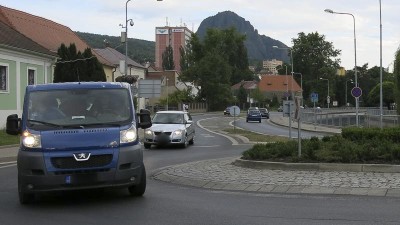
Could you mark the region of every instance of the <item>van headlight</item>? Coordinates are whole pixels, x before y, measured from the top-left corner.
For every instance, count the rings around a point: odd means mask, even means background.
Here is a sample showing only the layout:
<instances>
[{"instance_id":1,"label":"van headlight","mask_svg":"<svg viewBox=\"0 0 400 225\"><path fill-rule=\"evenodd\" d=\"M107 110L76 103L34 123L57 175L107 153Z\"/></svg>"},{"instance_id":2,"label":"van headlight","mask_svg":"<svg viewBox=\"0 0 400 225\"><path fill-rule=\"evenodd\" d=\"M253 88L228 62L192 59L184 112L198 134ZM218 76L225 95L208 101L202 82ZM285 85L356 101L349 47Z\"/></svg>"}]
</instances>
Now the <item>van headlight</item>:
<instances>
[{"instance_id":1,"label":"van headlight","mask_svg":"<svg viewBox=\"0 0 400 225\"><path fill-rule=\"evenodd\" d=\"M134 142L137 138L137 130L135 126L131 126L129 129L125 130L121 130L120 133L120 143L127 143Z\"/></svg>"},{"instance_id":2,"label":"van headlight","mask_svg":"<svg viewBox=\"0 0 400 225\"><path fill-rule=\"evenodd\" d=\"M41 148L41 138L40 134L33 134L28 131L24 131L22 135L22 142L25 147L32 148Z\"/></svg>"}]
</instances>

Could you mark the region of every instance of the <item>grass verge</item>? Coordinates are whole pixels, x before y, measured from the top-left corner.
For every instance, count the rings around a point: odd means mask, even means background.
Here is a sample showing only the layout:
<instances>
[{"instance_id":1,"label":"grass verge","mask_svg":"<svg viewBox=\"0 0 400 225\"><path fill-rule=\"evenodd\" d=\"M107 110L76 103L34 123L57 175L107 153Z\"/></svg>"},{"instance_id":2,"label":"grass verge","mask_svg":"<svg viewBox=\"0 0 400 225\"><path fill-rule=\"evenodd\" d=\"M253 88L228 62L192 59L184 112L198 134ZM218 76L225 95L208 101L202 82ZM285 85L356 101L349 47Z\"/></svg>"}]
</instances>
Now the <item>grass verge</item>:
<instances>
[{"instance_id":1,"label":"grass verge","mask_svg":"<svg viewBox=\"0 0 400 225\"><path fill-rule=\"evenodd\" d=\"M13 136L15 135L8 135L5 130L0 130L0 146L9 145L19 144L20 140L19 135Z\"/></svg>"}]
</instances>

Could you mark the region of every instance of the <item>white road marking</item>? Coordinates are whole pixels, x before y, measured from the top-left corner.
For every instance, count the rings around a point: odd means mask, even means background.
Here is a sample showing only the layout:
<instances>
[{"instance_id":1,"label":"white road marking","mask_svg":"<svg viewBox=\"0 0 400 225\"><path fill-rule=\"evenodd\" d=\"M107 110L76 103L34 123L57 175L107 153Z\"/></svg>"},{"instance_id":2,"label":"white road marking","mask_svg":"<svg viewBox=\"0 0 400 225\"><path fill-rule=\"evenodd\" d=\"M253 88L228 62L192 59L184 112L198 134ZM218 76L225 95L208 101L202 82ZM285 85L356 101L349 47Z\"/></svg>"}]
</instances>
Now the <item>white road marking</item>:
<instances>
[{"instance_id":1,"label":"white road marking","mask_svg":"<svg viewBox=\"0 0 400 225\"><path fill-rule=\"evenodd\" d=\"M10 164L12 165L0 166L0 169L10 167L16 166L18 164Z\"/></svg>"},{"instance_id":2,"label":"white road marking","mask_svg":"<svg viewBox=\"0 0 400 225\"><path fill-rule=\"evenodd\" d=\"M238 142L233 138L229 136L215 132L208 129L200 125L200 121L206 120L208 119L212 119L210 118L206 118L204 119L198 120L197 122L197 126L211 133L222 136L226 138L232 142L232 145L238 145Z\"/></svg>"},{"instance_id":3,"label":"white road marking","mask_svg":"<svg viewBox=\"0 0 400 225\"><path fill-rule=\"evenodd\" d=\"M18 161L10 161L8 162L1 162L0 165L9 164L13 163L14 164Z\"/></svg>"}]
</instances>

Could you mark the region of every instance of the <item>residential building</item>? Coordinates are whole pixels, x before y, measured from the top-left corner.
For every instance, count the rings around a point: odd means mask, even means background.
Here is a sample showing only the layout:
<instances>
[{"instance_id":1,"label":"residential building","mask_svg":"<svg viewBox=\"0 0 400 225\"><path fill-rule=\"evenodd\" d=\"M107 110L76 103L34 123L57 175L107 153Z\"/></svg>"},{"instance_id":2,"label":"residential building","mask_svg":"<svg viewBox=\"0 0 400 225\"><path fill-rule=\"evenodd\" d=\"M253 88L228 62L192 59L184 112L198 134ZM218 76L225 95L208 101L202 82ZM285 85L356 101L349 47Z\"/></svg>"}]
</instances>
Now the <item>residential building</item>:
<instances>
[{"instance_id":1,"label":"residential building","mask_svg":"<svg viewBox=\"0 0 400 225\"><path fill-rule=\"evenodd\" d=\"M235 94L242 85L246 90L249 94L252 90L259 89L263 93L266 98L271 99L276 95L279 101L283 99L290 94L296 95L297 96L301 96L301 88L299 84L293 79L291 75L272 75L268 74L268 75L260 75L260 81L242 81L230 87Z\"/></svg>"},{"instance_id":2,"label":"residential building","mask_svg":"<svg viewBox=\"0 0 400 225\"><path fill-rule=\"evenodd\" d=\"M6 119L9 114L18 114L19 118L22 115L23 101L25 93L25 89L28 84L38 84L51 82L52 78L53 63L54 63L57 57L55 53L50 51L18 32L8 25L0 21L0 103L0 129L4 129L6 124Z\"/></svg>"},{"instance_id":3,"label":"residential building","mask_svg":"<svg viewBox=\"0 0 400 225\"><path fill-rule=\"evenodd\" d=\"M278 74L277 66L281 66L283 65L283 61L278 60L274 59L270 60L263 61L263 68L270 72L270 73L275 75Z\"/></svg>"},{"instance_id":4,"label":"residential building","mask_svg":"<svg viewBox=\"0 0 400 225\"><path fill-rule=\"evenodd\" d=\"M180 50L181 47L184 48L186 47L190 39L193 32L186 27L172 27L167 26L163 27L156 27L155 33L156 37L155 58L155 67L161 70L162 68L162 55L165 51L168 46L171 46L173 50L173 58L174 62L175 70L179 72L181 71L180 62L181 55Z\"/></svg>"},{"instance_id":5,"label":"residential building","mask_svg":"<svg viewBox=\"0 0 400 225\"><path fill-rule=\"evenodd\" d=\"M93 51L107 61L108 64L113 65L113 71L106 71L107 81L115 81L116 77L122 76L125 71L121 71L120 62L125 59L125 55L110 47L107 47L103 49L93 49ZM127 63L128 71L128 75L134 76L137 80L141 79L145 79L146 67L136 62L128 57ZM138 98L138 109L141 109L145 107L145 98ZM133 90L137 90L137 83L132 85ZM133 93L136 94L138 93Z\"/></svg>"}]
</instances>

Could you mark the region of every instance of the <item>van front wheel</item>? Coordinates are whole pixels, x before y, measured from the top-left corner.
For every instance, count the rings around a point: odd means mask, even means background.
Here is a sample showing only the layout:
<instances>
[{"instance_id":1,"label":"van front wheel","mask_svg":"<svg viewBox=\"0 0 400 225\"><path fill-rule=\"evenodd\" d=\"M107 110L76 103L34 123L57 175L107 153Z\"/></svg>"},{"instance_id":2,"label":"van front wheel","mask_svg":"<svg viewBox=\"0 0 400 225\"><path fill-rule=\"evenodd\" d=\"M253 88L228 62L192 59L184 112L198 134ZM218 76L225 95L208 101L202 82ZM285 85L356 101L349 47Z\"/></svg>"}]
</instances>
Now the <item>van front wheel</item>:
<instances>
[{"instance_id":1,"label":"van front wheel","mask_svg":"<svg viewBox=\"0 0 400 225\"><path fill-rule=\"evenodd\" d=\"M143 163L142 165L142 171L140 181L139 183L133 186L128 187L129 192L131 196L141 196L145 193L146 187L146 173L145 168Z\"/></svg>"},{"instance_id":2,"label":"van front wheel","mask_svg":"<svg viewBox=\"0 0 400 225\"><path fill-rule=\"evenodd\" d=\"M20 204L29 204L33 202L35 198L35 194L31 193L26 193L22 191L22 187L19 185L21 185L19 180L18 183L18 192L19 200Z\"/></svg>"}]
</instances>

